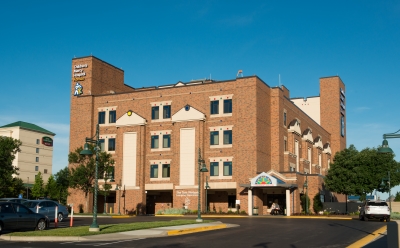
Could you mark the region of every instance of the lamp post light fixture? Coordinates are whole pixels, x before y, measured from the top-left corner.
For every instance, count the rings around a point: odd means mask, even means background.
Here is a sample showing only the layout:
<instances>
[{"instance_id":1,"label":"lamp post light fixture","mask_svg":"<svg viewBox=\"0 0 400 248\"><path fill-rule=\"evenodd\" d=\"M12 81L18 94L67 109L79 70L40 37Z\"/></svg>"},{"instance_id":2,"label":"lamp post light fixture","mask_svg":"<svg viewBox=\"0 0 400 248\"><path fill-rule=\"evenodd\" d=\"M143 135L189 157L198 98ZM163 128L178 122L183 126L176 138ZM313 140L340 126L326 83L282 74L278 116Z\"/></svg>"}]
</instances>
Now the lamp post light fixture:
<instances>
[{"instance_id":1,"label":"lamp post light fixture","mask_svg":"<svg viewBox=\"0 0 400 248\"><path fill-rule=\"evenodd\" d=\"M200 184L201 186L201 179L200 174L204 172L208 172L208 169L206 168L205 161L202 159L201 154L201 150L199 147L198 154L198 163L199 167L198 176L198 218L197 216L196 222L200 222L204 221L201 218L201 203L200 198L201 194L200 193L201 189Z\"/></svg>"},{"instance_id":2,"label":"lamp post light fixture","mask_svg":"<svg viewBox=\"0 0 400 248\"><path fill-rule=\"evenodd\" d=\"M306 181L305 181L303 186L306 192L304 193L306 193L305 202L305 213L308 214L308 181L307 172L305 172L306 177Z\"/></svg>"},{"instance_id":3,"label":"lamp post light fixture","mask_svg":"<svg viewBox=\"0 0 400 248\"><path fill-rule=\"evenodd\" d=\"M96 133L94 137L85 139L86 143L85 142L84 149L79 153L82 155L93 155L93 154L89 147L88 143L96 144L95 145L95 156L96 154L95 163L95 176L94 197L93 218L93 219L92 223L89 228L89 231L100 231L99 224L98 226L97 219L97 204L98 184L98 165L99 149L100 151L99 144L99 124L97 124L96 127Z\"/></svg>"}]
</instances>

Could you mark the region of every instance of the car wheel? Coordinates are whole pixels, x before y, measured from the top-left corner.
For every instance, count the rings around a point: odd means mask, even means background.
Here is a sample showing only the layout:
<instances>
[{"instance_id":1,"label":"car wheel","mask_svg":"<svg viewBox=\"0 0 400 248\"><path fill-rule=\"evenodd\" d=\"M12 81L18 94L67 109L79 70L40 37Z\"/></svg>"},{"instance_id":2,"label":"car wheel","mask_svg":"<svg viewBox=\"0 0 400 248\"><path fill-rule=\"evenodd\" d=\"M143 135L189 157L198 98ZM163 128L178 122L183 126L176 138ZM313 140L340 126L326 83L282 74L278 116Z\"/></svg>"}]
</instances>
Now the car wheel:
<instances>
[{"instance_id":1,"label":"car wheel","mask_svg":"<svg viewBox=\"0 0 400 248\"><path fill-rule=\"evenodd\" d=\"M41 231L46 229L46 221L44 219L40 219L37 224L36 226L36 230L40 230Z\"/></svg>"},{"instance_id":2,"label":"car wheel","mask_svg":"<svg viewBox=\"0 0 400 248\"><path fill-rule=\"evenodd\" d=\"M62 213L58 213L57 217L58 221L58 222L62 222L64 218Z\"/></svg>"},{"instance_id":3,"label":"car wheel","mask_svg":"<svg viewBox=\"0 0 400 248\"><path fill-rule=\"evenodd\" d=\"M389 216L386 220L386 222L390 222L390 218Z\"/></svg>"}]
</instances>

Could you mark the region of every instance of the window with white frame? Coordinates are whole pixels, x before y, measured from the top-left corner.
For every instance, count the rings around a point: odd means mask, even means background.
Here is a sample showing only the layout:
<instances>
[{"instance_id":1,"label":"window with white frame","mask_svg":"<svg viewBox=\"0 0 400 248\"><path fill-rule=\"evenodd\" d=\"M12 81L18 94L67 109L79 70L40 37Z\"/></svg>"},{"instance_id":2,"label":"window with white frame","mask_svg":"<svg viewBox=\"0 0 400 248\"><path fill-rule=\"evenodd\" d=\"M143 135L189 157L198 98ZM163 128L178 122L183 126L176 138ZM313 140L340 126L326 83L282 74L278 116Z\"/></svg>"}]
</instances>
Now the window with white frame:
<instances>
[{"instance_id":1,"label":"window with white frame","mask_svg":"<svg viewBox=\"0 0 400 248\"><path fill-rule=\"evenodd\" d=\"M99 136L99 142L100 150L108 152L112 154L115 153L116 147L116 134L102 134L100 135Z\"/></svg>"},{"instance_id":2,"label":"window with white frame","mask_svg":"<svg viewBox=\"0 0 400 248\"><path fill-rule=\"evenodd\" d=\"M296 154L296 171L299 171L299 143L297 139L295 141L294 152L295 156Z\"/></svg>"},{"instance_id":3,"label":"window with white frame","mask_svg":"<svg viewBox=\"0 0 400 248\"><path fill-rule=\"evenodd\" d=\"M233 142L233 138L232 130L233 126L220 126L218 127L211 127L209 128L210 132L210 148L228 148L232 147Z\"/></svg>"},{"instance_id":4,"label":"window with white frame","mask_svg":"<svg viewBox=\"0 0 400 248\"><path fill-rule=\"evenodd\" d=\"M327 164L328 171L330 168L330 159L328 159Z\"/></svg>"},{"instance_id":5,"label":"window with white frame","mask_svg":"<svg viewBox=\"0 0 400 248\"><path fill-rule=\"evenodd\" d=\"M150 163L150 179L151 181L164 180L170 180L170 174L171 160L151 160Z\"/></svg>"},{"instance_id":6,"label":"window with white frame","mask_svg":"<svg viewBox=\"0 0 400 248\"><path fill-rule=\"evenodd\" d=\"M171 105L172 101L164 101L160 102L151 102L151 118L152 122L168 121L171 120Z\"/></svg>"},{"instance_id":7,"label":"window with white frame","mask_svg":"<svg viewBox=\"0 0 400 248\"><path fill-rule=\"evenodd\" d=\"M228 95L212 96L209 97L210 101L210 117L217 117L232 116L232 112L233 106L232 100L233 94L232 95Z\"/></svg>"},{"instance_id":8,"label":"window with white frame","mask_svg":"<svg viewBox=\"0 0 400 248\"><path fill-rule=\"evenodd\" d=\"M312 155L312 151L310 147L308 147L307 159L311 164Z\"/></svg>"},{"instance_id":9,"label":"window with white frame","mask_svg":"<svg viewBox=\"0 0 400 248\"><path fill-rule=\"evenodd\" d=\"M151 140L151 151L169 151L171 147L171 130L163 130L159 131L152 131L150 132Z\"/></svg>"},{"instance_id":10,"label":"window with white frame","mask_svg":"<svg viewBox=\"0 0 400 248\"><path fill-rule=\"evenodd\" d=\"M287 138L288 137L284 136L284 152L287 151L288 151L287 142Z\"/></svg>"},{"instance_id":11,"label":"window with white frame","mask_svg":"<svg viewBox=\"0 0 400 248\"><path fill-rule=\"evenodd\" d=\"M232 179L233 169L232 163L233 157L215 157L209 159L210 163L210 179Z\"/></svg>"},{"instance_id":12,"label":"window with white frame","mask_svg":"<svg viewBox=\"0 0 400 248\"><path fill-rule=\"evenodd\" d=\"M116 106L113 106L109 107L104 107L98 108L98 124L106 126L107 125L115 125L117 119L116 112Z\"/></svg>"}]
</instances>

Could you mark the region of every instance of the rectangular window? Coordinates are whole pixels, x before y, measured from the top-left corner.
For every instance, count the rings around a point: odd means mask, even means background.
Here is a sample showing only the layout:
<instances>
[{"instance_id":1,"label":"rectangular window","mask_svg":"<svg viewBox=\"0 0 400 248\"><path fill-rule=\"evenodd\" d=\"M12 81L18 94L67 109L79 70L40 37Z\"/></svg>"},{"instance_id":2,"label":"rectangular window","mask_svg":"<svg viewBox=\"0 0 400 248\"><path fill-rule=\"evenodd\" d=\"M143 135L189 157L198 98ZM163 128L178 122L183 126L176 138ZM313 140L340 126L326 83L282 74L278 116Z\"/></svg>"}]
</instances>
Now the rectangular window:
<instances>
[{"instance_id":1,"label":"rectangular window","mask_svg":"<svg viewBox=\"0 0 400 248\"><path fill-rule=\"evenodd\" d=\"M284 151L287 151L287 140L285 138L284 143Z\"/></svg>"},{"instance_id":2,"label":"rectangular window","mask_svg":"<svg viewBox=\"0 0 400 248\"><path fill-rule=\"evenodd\" d=\"M169 178L170 176L170 164L163 164L162 167L162 177L165 178Z\"/></svg>"},{"instance_id":3,"label":"rectangular window","mask_svg":"<svg viewBox=\"0 0 400 248\"><path fill-rule=\"evenodd\" d=\"M39 171L39 166L35 166L35 171Z\"/></svg>"},{"instance_id":4,"label":"rectangular window","mask_svg":"<svg viewBox=\"0 0 400 248\"><path fill-rule=\"evenodd\" d=\"M223 162L223 175L226 176L232 176L232 163L231 161L229 162Z\"/></svg>"},{"instance_id":5,"label":"rectangular window","mask_svg":"<svg viewBox=\"0 0 400 248\"><path fill-rule=\"evenodd\" d=\"M219 162L211 162L210 165L210 176L219 176Z\"/></svg>"},{"instance_id":6,"label":"rectangular window","mask_svg":"<svg viewBox=\"0 0 400 248\"><path fill-rule=\"evenodd\" d=\"M163 148L170 148L170 134L166 134L168 135L163 135Z\"/></svg>"},{"instance_id":7,"label":"rectangular window","mask_svg":"<svg viewBox=\"0 0 400 248\"><path fill-rule=\"evenodd\" d=\"M116 123L116 110L111 110L113 111L109 111L109 123Z\"/></svg>"},{"instance_id":8,"label":"rectangular window","mask_svg":"<svg viewBox=\"0 0 400 248\"><path fill-rule=\"evenodd\" d=\"M116 146L115 139L116 138L111 138L109 139L108 140L108 151L115 151Z\"/></svg>"},{"instance_id":9,"label":"rectangular window","mask_svg":"<svg viewBox=\"0 0 400 248\"><path fill-rule=\"evenodd\" d=\"M152 109L152 120L158 120L159 118L159 106L153 106Z\"/></svg>"},{"instance_id":10,"label":"rectangular window","mask_svg":"<svg viewBox=\"0 0 400 248\"><path fill-rule=\"evenodd\" d=\"M101 151L105 151L105 140L103 139L99 139L100 152Z\"/></svg>"},{"instance_id":11,"label":"rectangular window","mask_svg":"<svg viewBox=\"0 0 400 248\"><path fill-rule=\"evenodd\" d=\"M163 117L164 119L168 119L171 118L171 105L165 105L167 106L163 106Z\"/></svg>"},{"instance_id":12,"label":"rectangular window","mask_svg":"<svg viewBox=\"0 0 400 248\"><path fill-rule=\"evenodd\" d=\"M225 99L224 102L224 113L232 113L232 99Z\"/></svg>"},{"instance_id":13,"label":"rectangular window","mask_svg":"<svg viewBox=\"0 0 400 248\"><path fill-rule=\"evenodd\" d=\"M40 140L38 139L36 139L36 144L40 144Z\"/></svg>"},{"instance_id":14,"label":"rectangular window","mask_svg":"<svg viewBox=\"0 0 400 248\"><path fill-rule=\"evenodd\" d=\"M311 149L312 148L308 147L308 153L307 158L308 156L308 161L312 162L311 161Z\"/></svg>"},{"instance_id":15,"label":"rectangular window","mask_svg":"<svg viewBox=\"0 0 400 248\"><path fill-rule=\"evenodd\" d=\"M158 178L158 165L151 165L151 169L150 176L152 178Z\"/></svg>"},{"instance_id":16,"label":"rectangular window","mask_svg":"<svg viewBox=\"0 0 400 248\"><path fill-rule=\"evenodd\" d=\"M223 143L224 145L228 144L232 144L232 130L224 130L223 133Z\"/></svg>"},{"instance_id":17,"label":"rectangular window","mask_svg":"<svg viewBox=\"0 0 400 248\"><path fill-rule=\"evenodd\" d=\"M159 136L157 135L152 135L151 138L151 147L152 149L156 149L159 148Z\"/></svg>"},{"instance_id":18,"label":"rectangular window","mask_svg":"<svg viewBox=\"0 0 400 248\"><path fill-rule=\"evenodd\" d=\"M105 124L105 111L102 111L98 113L98 124Z\"/></svg>"},{"instance_id":19,"label":"rectangular window","mask_svg":"<svg viewBox=\"0 0 400 248\"><path fill-rule=\"evenodd\" d=\"M47 174L47 169L44 169L44 174Z\"/></svg>"},{"instance_id":20,"label":"rectangular window","mask_svg":"<svg viewBox=\"0 0 400 248\"><path fill-rule=\"evenodd\" d=\"M39 148L36 148L36 153L39 153Z\"/></svg>"},{"instance_id":21,"label":"rectangular window","mask_svg":"<svg viewBox=\"0 0 400 248\"><path fill-rule=\"evenodd\" d=\"M38 158L37 156L35 161L38 162L39 162L39 156Z\"/></svg>"},{"instance_id":22,"label":"rectangular window","mask_svg":"<svg viewBox=\"0 0 400 248\"><path fill-rule=\"evenodd\" d=\"M213 114L219 114L219 100L215 100L217 101L211 101L210 104L210 113Z\"/></svg>"},{"instance_id":23,"label":"rectangular window","mask_svg":"<svg viewBox=\"0 0 400 248\"><path fill-rule=\"evenodd\" d=\"M210 133L210 145L219 145L219 131L213 131L211 132Z\"/></svg>"}]
</instances>

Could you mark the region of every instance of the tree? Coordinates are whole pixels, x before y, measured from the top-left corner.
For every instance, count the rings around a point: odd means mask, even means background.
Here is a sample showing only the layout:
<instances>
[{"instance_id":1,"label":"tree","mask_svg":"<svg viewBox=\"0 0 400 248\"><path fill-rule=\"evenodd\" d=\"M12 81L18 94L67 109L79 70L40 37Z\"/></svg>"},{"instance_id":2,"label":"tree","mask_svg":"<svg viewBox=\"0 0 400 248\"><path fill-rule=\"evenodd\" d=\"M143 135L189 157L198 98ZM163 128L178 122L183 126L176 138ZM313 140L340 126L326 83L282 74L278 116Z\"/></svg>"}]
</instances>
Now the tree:
<instances>
[{"instance_id":1,"label":"tree","mask_svg":"<svg viewBox=\"0 0 400 248\"><path fill-rule=\"evenodd\" d=\"M54 177L57 185L59 194L58 195L56 198L61 204L66 205L67 203L67 198L69 194L68 192L69 182L69 170L67 165L65 168L56 173Z\"/></svg>"},{"instance_id":2,"label":"tree","mask_svg":"<svg viewBox=\"0 0 400 248\"><path fill-rule=\"evenodd\" d=\"M88 156L80 155L80 153L84 148L80 147L73 152L68 155L68 160L70 164L77 165L71 168L70 173L70 187L84 191L86 202L85 210L88 211L88 194L93 191L93 187L95 176L96 156ZM112 159L112 155L105 152L99 152L98 161L98 172L99 178L103 176L107 166L114 163L114 160ZM89 144L89 148L95 155L95 147Z\"/></svg>"},{"instance_id":3,"label":"tree","mask_svg":"<svg viewBox=\"0 0 400 248\"><path fill-rule=\"evenodd\" d=\"M20 147L23 143L19 140L14 139L9 137L0 136L0 198L5 197L12 193L10 190L10 185L13 185L13 175L18 175L18 168L13 166L13 161L15 158L15 154L20 151Z\"/></svg>"},{"instance_id":4,"label":"tree","mask_svg":"<svg viewBox=\"0 0 400 248\"><path fill-rule=\"evenodd\" d=\"M310 213L309 209L310 205L310 197L309 199L308 195L304 194L305 195L301 195L300 201L301 199L301 204L302 208L305 213ZM306 210L307 208L307 212Z\"/></svg>"},{"instance_id":5,"label":"tree","mask_svg":"<svg viewBox=\"0 0 400 248\"><path fill-rule=\"evenodd\" d=\"M55 180L53 175L51 175L48 179L48 181L44 189L45 194L48 198L53 199L58 199L59 195L59 188Z\"/></svg>"},{"instance_id":6,"label":"tree","mask_svg":"<svg viewBox=\"0 0 400 248\"><path fill-rule=\"evenodd\" d=\"M9 196L16 197L20 196L19 195L19 194L23 194L27 192L25 190L26 188L21 178L14 177L16 178L13 178L11 187L9 188L9 192L10 192Z\"/></svg>"},{"instance_id":7,"label":"tree","mask_svg":"<svg viewBox=\"0 0 400 248\"><path fill-rule=\"evenodd\" d=\"M359 152L356 149L353 145L337 153L334 158L333 163L325 179L326 186L330 190L341 194L352 195L358 195L364 200L366 195L376 190L383 192L389 189L386 187L379 187L383 178L387 177L388 170L391 174L391 186L393 187L400 184L400 178L397 172L400 171L400 163L396 162L393 154L381 154L374 148L366 148Z\"/></svg>"},{"instance_id":8,"label":"tree","mask_svg":"<svg viewBox=\"0 0 400 248\"><path fill-rule=\"evenodd\" d=\"M397 202L399 202L400 200L400 192L397 192L395 196L395 197L394 201Z\"/></svg>"},{"instance_id":9,"label":"tree","mask_svg":"<svg viewBox=\"0 0 400 248\"><path fill-rule=\"evenodd\" d=\"M45 192L44 191L44 184L41 173L39 172L35 177L35 182L32 188L32 193L31 193L34 198L36 198L43 197Z\"/></svg>"}]
</instances>

